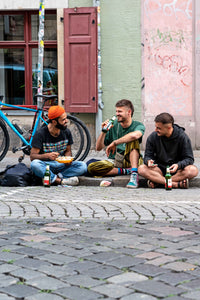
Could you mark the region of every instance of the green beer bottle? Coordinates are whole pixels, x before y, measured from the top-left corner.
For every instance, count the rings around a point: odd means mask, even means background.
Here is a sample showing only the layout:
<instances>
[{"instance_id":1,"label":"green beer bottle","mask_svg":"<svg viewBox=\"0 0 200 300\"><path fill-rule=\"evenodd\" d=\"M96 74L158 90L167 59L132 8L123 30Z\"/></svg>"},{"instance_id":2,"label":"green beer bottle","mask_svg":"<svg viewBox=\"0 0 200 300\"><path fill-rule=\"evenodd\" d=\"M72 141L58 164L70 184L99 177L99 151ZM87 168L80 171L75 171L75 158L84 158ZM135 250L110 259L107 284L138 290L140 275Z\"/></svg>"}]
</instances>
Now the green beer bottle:
<instances>
[{"instance_id":1,"label":"green beer bottle","mask_svg":"<svg viewBox=\"0 0 200 300\"><path fill-rule=\"evenodd\" d=\"M166 169L165 182L165 189L167 190L171 190L172 188L172 181L170 172L169 167L168 165Z\"/></svg>"},{"instance_id":2,"label":"green beer bottle","mask_svg":"<svg viewBox=\"0 0 200 300\"><path fill-rule=\"evenodd\" d=\"M114 115L108 122L108 124L102 128L102 130L104 133L108 133L106 132L110 130L109 129L113 126L115 119L116 121L116 116Z\"/></svg>"},{"instance_id":3,"label":"green beer bottle","mask_svg":"<svg viewBox=\"0 0 200 300\"><path fill-rule=\"evenodd\" d=\"M46 187L50 187L50 182L51 184L50 179L50 169L49 165L46 165L46 169L43 180L43 186Z\"/></svg>"}]
</instances>

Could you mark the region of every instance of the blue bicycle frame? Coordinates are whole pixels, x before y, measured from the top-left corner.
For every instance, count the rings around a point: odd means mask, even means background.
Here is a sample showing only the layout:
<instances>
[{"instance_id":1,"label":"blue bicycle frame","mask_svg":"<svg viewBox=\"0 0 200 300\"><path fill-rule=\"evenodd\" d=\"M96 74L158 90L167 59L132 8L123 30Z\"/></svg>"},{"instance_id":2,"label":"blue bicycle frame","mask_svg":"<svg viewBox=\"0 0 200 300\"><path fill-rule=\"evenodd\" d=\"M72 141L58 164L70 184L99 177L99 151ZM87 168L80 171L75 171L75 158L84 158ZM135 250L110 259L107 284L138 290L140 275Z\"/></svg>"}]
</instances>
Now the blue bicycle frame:
<instances>
[{"instance_id":1,"label":"blue bicycle frame","mask_svg":"<svg viewBox=\"0 0 200 300\"><path fill-rule=\"evenodd\" d=\"M44 122L46 124L48 123L42 118L42 114L43 110L38 108L38 109L29 108L25 107L8 104L4 103L1 100L0 102L0 119L1 117L4 121L15 133L22 141L24 144L24 145L32 147L31 146L33 137L40 123L40 121ZM37 118L29 142L24 138L22 134L19 133L19 132L7 117L4 113L3 113L1 108L2 106L7 107L23 110L24 110L32 112L37 113Z\"/></svg>"}]
</instances>

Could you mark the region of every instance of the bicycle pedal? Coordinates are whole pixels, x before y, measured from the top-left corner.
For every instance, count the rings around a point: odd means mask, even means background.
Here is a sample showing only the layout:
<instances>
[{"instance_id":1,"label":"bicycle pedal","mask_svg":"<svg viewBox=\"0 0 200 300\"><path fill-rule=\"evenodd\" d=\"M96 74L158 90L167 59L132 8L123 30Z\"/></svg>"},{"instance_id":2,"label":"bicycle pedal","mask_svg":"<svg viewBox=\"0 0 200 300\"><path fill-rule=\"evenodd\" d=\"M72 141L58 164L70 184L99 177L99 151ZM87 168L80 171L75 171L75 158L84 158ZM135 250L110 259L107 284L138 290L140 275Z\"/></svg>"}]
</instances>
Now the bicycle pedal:
<instances>
[{"instance_id":1,"label":"bicycle pedal","mask_svg":"<svg viewBox=\"0 0 200 300\"><path fill-rule=\"evenodd\" d=\"M13 154L14 153L18 151L18 148L17 147L13 147L12 150Z\"/></svg>"},{"instance_id":2,"label":"bicycle pedal","mask_svg":"<svg viewBox=\"0 0 200 300\"><path fill-rule=\"evenodd\" d=\"M18 159L18 162L21 163L25 156L25 154L21 155Z\"/></svg>"}]
</instances>

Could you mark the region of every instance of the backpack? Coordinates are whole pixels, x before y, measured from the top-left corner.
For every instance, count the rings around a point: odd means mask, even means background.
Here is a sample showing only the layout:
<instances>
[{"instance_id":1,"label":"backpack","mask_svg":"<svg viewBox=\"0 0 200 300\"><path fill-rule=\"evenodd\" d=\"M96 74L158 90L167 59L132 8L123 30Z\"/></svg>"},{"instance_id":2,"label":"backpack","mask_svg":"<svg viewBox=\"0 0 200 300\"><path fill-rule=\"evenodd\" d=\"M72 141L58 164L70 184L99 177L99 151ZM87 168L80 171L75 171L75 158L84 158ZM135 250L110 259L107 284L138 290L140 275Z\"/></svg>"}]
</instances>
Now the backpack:
<instances>
[{"instance_id":1,"label":"backpack","mask_svg":"<svg viewBox=\"0 0 200 300\"><path fill-rule=\"evenodd\" d=\"M31 169L27 167L24 163L17 163L19 164L12 165L8 165L4 171L0 173L0 175L3 175L3 177L4 178L0 179L0 185L3 186L18 186L23 187L31 185L33 185L33 173Z\"/></svg>"}]
</instances>

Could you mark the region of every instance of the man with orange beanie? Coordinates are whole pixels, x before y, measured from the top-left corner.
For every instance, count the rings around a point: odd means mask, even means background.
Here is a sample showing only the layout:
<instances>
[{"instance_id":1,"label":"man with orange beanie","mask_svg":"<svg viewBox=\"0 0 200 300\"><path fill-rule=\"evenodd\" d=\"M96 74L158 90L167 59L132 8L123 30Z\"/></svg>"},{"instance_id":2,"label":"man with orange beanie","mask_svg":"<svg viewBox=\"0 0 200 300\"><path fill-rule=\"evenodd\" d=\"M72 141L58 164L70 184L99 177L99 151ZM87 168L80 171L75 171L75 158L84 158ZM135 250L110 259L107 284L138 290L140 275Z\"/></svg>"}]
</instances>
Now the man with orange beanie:
<instances>
[{"instance_id":1,"label":"man with orange beanie","mask_svg":"<svg viewBox=\"0 0 200 300\"><path fill-rule=\"evenodd\" d=\"M73 142L72 136L70 131L67 127L67 115L63 107L59 106L50 106L48 113L49 122L48 126L41 127L36 133L34 137L33 136L32 147L30 156L31 162L31 168L35 175L43 179L46 169L47 163L50 167L51 184L56 185L71 185L73 186L78 185L79 181L77 176L83 175L87 170L87 166L84 162L80 161L74 161L68 164L56 162L56 158L59 156L71 156L71 146Z\"/></svg>"}]
</instances>

